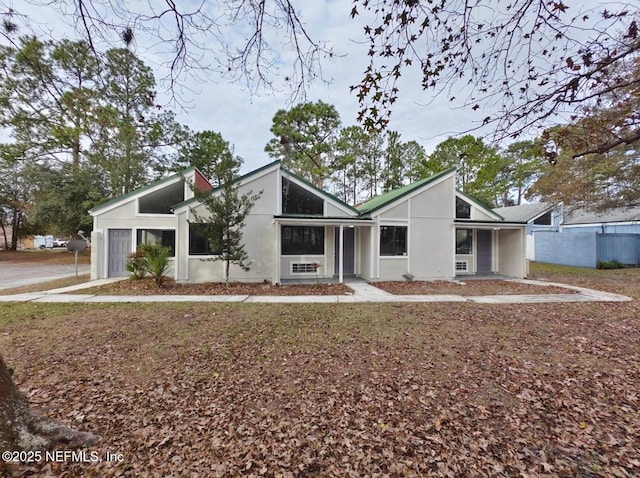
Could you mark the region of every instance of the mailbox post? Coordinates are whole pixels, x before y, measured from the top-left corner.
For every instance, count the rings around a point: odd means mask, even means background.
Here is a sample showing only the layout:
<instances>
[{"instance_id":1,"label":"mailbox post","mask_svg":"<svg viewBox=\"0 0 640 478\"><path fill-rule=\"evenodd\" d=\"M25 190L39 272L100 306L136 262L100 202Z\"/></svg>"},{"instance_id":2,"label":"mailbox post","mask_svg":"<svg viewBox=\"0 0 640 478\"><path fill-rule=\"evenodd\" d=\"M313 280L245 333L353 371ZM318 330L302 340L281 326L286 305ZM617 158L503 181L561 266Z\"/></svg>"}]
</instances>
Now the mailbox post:
<instances>
[{"instance_id":1,"label":"mailbox post","mask_svg":"<svg viewBox=\"0 0 640 478\"><path fill-rule=\"evenodd\" d=\"M68 242L67 247L67 251L75 253L75 273L76 279L78 276L78 253L84 251L87 246L86 241L84 240L75 239Z\"/></svg>"}]
</instances>

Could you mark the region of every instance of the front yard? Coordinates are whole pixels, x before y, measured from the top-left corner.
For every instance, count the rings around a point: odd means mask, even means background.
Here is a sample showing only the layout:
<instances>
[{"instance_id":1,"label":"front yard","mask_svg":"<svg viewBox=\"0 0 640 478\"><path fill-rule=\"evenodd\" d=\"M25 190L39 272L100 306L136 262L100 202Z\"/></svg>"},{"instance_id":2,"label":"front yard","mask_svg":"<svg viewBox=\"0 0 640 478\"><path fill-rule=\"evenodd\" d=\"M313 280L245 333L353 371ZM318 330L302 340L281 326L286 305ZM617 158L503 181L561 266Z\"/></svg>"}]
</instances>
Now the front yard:
<instances>
[{"instance_id":1,"label":"front yard","mask_svg":"<svg viewBox=\"0 0 640 478\"><path fill-rule=\"evenodd\" d=\"M186 303L97 305L6 303L0 310L0 348L20 387L42 412L74 427L101 434L103 440L91 450L101 455L122 453L122 462L83 463L71 460L9 466L10 474L43 476L539 476L640 476L640 306L637 301L626 303L579 303L526 305L430 304L220 304ZM640 297L640 270L601 271L541 270L533 271L536 277Z\"/></svg>"}]
</instances>

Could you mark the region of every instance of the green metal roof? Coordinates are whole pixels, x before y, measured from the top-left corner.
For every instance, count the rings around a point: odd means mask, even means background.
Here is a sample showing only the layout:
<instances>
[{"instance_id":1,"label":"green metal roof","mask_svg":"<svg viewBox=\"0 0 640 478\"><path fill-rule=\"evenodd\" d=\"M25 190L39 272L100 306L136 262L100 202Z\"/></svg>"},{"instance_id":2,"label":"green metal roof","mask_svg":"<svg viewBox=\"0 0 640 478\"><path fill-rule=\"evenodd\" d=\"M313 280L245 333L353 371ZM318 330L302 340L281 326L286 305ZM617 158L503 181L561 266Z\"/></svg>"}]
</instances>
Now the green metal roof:
<instances>
[{"instance_id":1,"label":"green metal roof","mask_svg":"<svg viewBox=\"0 0 640 478\"><path fill-rule=\"evenodd\" d=\"M89 214L93 214L129 198L132 198L144 192L152 189L158 186L172 181L179 177L184 177L197 169L194 167L190 167L155 181L151 183L124 194L116 197L101 204L89 210L88 209Z\"/></svg>"},{"instance_id":2,"label":"green metal roof","mask_svg":"<svg viewBox=\"0 0 640 478\"><path fill-rule=\"evenodd\" d=\"M455 166L439 173L394 190L388 192L382 195L375 197L356 207L360 215L370 214L370 213L396 201L401 198L455 171Z\"/></svg>"}]
</instances>

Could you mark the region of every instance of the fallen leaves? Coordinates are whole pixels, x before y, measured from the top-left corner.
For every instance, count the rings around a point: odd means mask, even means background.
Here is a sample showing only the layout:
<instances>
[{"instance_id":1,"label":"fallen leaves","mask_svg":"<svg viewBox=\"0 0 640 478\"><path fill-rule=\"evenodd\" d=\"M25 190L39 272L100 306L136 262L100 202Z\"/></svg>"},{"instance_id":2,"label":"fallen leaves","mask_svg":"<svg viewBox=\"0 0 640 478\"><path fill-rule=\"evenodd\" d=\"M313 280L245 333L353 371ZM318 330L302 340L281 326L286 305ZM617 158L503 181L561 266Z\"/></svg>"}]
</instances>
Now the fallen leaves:
<instances>
[{"instance_id":1,"label":"fallen leaves","mask_svg":"<svg viewBox=\"0 0 640 478\"><path fill-rule=\"evenodd\" d=\"M344 284L330 283L273 285L265 282L251 283L241 282L217 283L219 282L195 284L178 283L171 279L164 280L162 288L158 288L153 279L146 278L137 280L130 279L102 286L98 286L83 290L83 293L88 293L100 295L253 295L295 296L300 295L336 295L353 294L352 290Z\"/></svg>"},{"instance_id":2,"label":"fallen leaves","mask_svg":"<svg viewBox=\"0 0 640 478\"><path fill-rule=\"evenodd\" d=\"M124 461L97 464L52 462L16 467L17 476L104 477L127 476L251 476L256 477L395 476L640 476L640 330L636 302L620 304L475 305L471 304L130 304L70 305L57 309L44 304L7 304L6 313L12 317L9 335L0 334L0 345L20 387L49 417L103 436L95 451L124 453Z\"/></svg>"}]
</instances>

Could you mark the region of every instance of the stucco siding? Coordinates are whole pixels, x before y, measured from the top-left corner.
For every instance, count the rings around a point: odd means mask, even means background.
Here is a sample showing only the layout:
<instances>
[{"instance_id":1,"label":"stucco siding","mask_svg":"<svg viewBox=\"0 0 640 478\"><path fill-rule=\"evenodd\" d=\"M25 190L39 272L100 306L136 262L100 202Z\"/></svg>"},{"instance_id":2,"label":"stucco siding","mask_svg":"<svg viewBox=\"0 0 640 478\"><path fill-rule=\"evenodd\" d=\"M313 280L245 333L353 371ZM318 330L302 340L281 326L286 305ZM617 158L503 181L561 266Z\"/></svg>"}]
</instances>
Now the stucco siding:
<instances>
[{"instance_id":1,"label":"stucco siding","mask_svg":"<svg viewBox=\"0 0 640 478\"><path fill-rule=\"evenodd\" d=\"M277 201L279 188L279 184L277 170L273 171L248 182L241 184L238 188L238 194L257 194L262 191L260 198L255 204L251 211L251 214L277 214Z\"/></svg>"},{"instance_id":2,"label":"stucco siding","mask_svg":"<svg viewBox=\"0 0 640 478\"><path fill-rule=\"evenodd\" d=\"M403 201L403 202L392 208L383 212L380 216L382 219L386 219L390 220L395 219L402 219L406 220L408 217L408 201Z\"/></svg>"},{"instance_id":3,"label":"stucco siding","mask_svg":"<svg viewBox=\"0 0 640 478\"><path fill-rule=\"evenodd\" d=\"M246 250L249 256L251 262L250 271L245 272L237 268L237 276L244 280L271 280L273 272L273 230L272 226L273 220L271 215L263 214L257 215L252 213L247 219L245 228L243 232L243 238Z\"/></svg>"},{"instance_id":4,"label":"stucco siding","mask_svg":"<svg viewBox=\"0 0 640 478\"><path fill-rule=\"evenodd\" d=\"M344 210L325 200L326 207L325 212L326 212L326 216L331 217L343 217L347 218L349 217L353 217L357 215L355 212L350 214L344 211Z\"/></svg>"},{"instance_id":5,"label":"stucco siding","mask_svg":"<svg viewBox=\"0 0 640 478\"><path fill-rule=\"evenodd\" d=\"M272 216L267 214L255 214L251 213L246 219L243 231L243 242L250 261L250 271L245 271L233 263L230 267L230 281L256 281L271 280L273 273L273 223ZM201 282L205 280L224 281L224 272L222 268L212 267L210 261L201 261L207 257L189 256L187 278L181 271L178 279L193 282ZM184 224L186 220L186 214L181 221L182 225L186 230L179 235L183 242L181 249L182 253L188 256L188 224ZM203 217L206 217L203 210Z\"/></svg>"},{"instance_id":6,"label":"stucco siding","mask_svg":"<svg viewBox=\"0 0 640 478\"><path fill-rule=\"evenodd\" d=\"M356 273L362 277L370 280L373 276L371 260L372 236L372 228L363 227L361 228L357 228L356 233L356 249L359 253L357 262L359 267Z\"/></svg>"},{"instance_id":7,"label":"stucco siding","mask_svg":"<svg viewBox=\"0 0 640 478\"><path fill-rule=\"evenodd\" d=\"M524 228L520 229L503 229L498 232L499 255L498 256L498 273L510 277L522 278L526 275L525 246L526 248L525 237L525 233Z\"/></svg>"},{"instance_id":8,"label":"stucco siding","mask_svg":"<svg viewBox=\"0 0 640 478\"><path fill-rule=\"evenodd\" d=\"M410 273L417 279L449 279L454 276L453 265L454 245L455 241L454 234L455 230L450 220L443 219L413 218L409 230L409 255L411 262Z\"/></svg>"},{"instance_id":9,"label":"stucco siding","mask_svg":"<svg viewBox=\"0 0 640 478\"><path fill-rule=\"evenodd\" d=\"M188 282L192 283L213 282L219 282L224 281L223 263L220 261L208 261L201 258L190 257L188 260L188 272L189 278Z\"/></svg>"},{"instance_id":10,"label":"stucco siding","mask_svg":"<svg viewBox=\"0 0 640 478\"><path fill-rule=\"evenodd\" d=\"M407 274L408 270L408 257L380 257L380 269L379 280L404 280L403 275Z\"/></svg>"},{"instance_id":11,"label":"stucco siding","mask_svg":"<svg viewBox=\"0 0 640 478\"><path fill-rule=\"evenodd\" d=\"M121 221L128 221L134 224L137 212L136 199L134 199L127 202L107 211L106 212L94 217L94 229L101 229L110 227L113 228L120 228Z\"/></svg>"},{"instance_id":12,"label":"stucco siding","mask_svg":"<svg viewBox=\"0 0 640 478\"><path fill-rule=\"evenodd\" d=\"M495 216L492 215L482 210L472 206L471 211L471 220L485 221L486 220L496 220Z\"/></svg>"},{"instance_id":13,"label":"stucco siding","mask_svg":"<svg viewBox=\"0 0 640 478\"><path fill-rule=\"evenodd\" d=\"M453 176L452 176L416 195L411 198L411 217L446 218L452 220L455 212L455 185Z\"/></svg>"}]
</instances>

